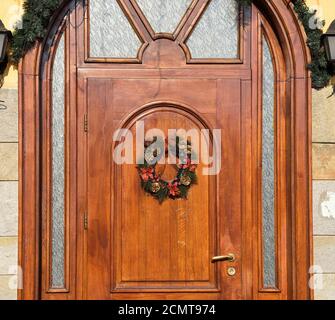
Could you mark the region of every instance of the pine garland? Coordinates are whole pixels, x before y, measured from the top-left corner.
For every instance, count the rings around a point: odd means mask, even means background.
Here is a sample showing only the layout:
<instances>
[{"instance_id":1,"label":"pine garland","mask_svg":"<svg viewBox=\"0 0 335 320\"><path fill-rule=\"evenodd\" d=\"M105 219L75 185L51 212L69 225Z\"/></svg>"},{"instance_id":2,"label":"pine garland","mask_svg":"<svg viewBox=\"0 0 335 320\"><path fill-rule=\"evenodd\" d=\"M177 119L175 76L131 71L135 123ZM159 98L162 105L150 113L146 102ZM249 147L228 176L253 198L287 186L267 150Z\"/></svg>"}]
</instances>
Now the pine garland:
<instances>
[{"instance_id":1,"label":"pine garland","mask_svg":"<svg viewBox=\"0 0 335 320\"><path fill-rule=\"evenodd\" d=\"M18 63L21 58L34 46L36 41L42 41L46 34L48 27L50 21L53 14L59 7L62 1L63 0L26 0L23 5L24 13L22 17L21 25L16 27L13 33L12 45L10 58L14 63Z\"/></svg>"},{"instance_id":2,"label":"pine garland","mask_svg":"<svg viewBox=\"0 0 335 320\"><path fill-rule=\"evenodd\" d=\"M12 62L16 63L34 46L36 41L42 41L46 34L51 17L60 5L63 0L26 0L23 5L24 11L22 19L22 25L14 29L10 58ZM316 89L322 89L328 85L332 76L334 76L334 71L328 68L325 53L321 46L321 40L322 32L319 28L311 29L309 25L310 21L315 17L315 12L310 11L304 0L293 0L295 10L305 29L308 38L307 43L311 53L312 61L308 67L312 74L312 87ZM241 5L246 6L251 4L253 0L237 0Z\"/></svg>"},{"instance_id":3,"label":"pine garland","mask_svg":"<svg viewBox=\"0 0 335 320\"><path fill-rule=\"evenodd\" d=\"M323 33L321 29L316 28L312 29L310 26L312 19L316 19L315 17L316 11L313 12L309 9L304 0L294 0L294 8L298 16L304 27L307 37L307 44L310 50L311 56L311 63L307 66L311 72L312 76L312 85L314 89L321 89L329 85L331 77L335 74L328 68L328 63L326 57L325 51L322 47L321 37ZM324 21L322 23L324 26Z\"/></svg>"}]
</instances>

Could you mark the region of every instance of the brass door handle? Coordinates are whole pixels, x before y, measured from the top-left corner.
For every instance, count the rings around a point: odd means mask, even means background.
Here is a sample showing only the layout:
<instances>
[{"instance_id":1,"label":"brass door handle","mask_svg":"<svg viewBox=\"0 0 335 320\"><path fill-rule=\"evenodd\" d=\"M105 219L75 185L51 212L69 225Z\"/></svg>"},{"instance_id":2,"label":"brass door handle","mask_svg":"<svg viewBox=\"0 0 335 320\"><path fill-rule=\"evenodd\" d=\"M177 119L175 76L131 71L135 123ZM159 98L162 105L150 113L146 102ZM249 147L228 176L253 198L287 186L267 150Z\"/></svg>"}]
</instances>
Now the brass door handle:
<instances>
[{"instance_id":1,"label":"brass door handle","mask_svg":"<svg viewBox=\"0 0 335 320\"><path fill-rule=\"evenodd\" d=\"M234 262L235 260L235 255L231 253L230 254L222 256L216 256L212 258L211 262L213 263L226 261L230 262Z\"/></svg>"}]
</instances>

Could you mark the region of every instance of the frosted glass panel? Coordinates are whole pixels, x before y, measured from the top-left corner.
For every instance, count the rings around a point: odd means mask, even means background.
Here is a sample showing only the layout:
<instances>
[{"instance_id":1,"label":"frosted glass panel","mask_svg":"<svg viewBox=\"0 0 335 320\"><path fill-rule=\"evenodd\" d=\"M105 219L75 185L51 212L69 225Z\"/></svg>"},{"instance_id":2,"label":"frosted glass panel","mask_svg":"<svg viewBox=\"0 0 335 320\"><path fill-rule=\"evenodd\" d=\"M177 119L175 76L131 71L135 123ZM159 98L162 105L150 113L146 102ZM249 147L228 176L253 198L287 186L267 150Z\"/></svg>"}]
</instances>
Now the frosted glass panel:
<instances>
[{"instance_id":1,"label":"frosted glass panel","mask_svg":"<svg viewBox=\"0 0 335 320\"><path fill-rule=\"evenodd\" d=\"M90 24L90 57L105 58L136 58L141 42L116 0L89 0Z\"/></svg>"},{"instance_id":2,"label":"frosted glass panel","mask_svg":"<svg viewBox=\"0 0 335 320\"><path fill-rule=\"evenodd\" d=\"M275 251L276 247L275 240L275 157L274 159L275 151L274 112L275 108L274 97L275 90L274 83L274 68L270 48L265 38L263 38L263 84L262 137L262 192L263 226L263 256L264 266L263 264L264 284L264 288L272 288L276 287L276 260Z\"/></svg>"},{"instance_id":3,"label":"frosted glass panel","mask_svg":"<svg viewBox=\"0 0 335 320\"><path fill-rule=\"evenodd\" d=\"M188 8L192 2L192 0L137 0L140 7L150 24L153 29L156 33L173 33L186 12Z\"/></svg>"},{"instance_id":4,"label":"frosted glass panel","mask_svg":"<svg viewBox=\"0 0 335 320\"><path fill-rule=\"evenodd\" d=\"M65 142L65 105L64 101L65 81L64 44L64 36L62 36L58 46L54 62L53 70L52 91L52 269L51 284L53 288L64 288L64 225L65 203L65 158L64 154Z\"/></svg>"},{"instance_id":5,"label":"frosted glass panel","mask_svg":"<svg viewBox=\"0 0 335 320\"><path fill-rule=\"evenodd\" d=\"M239 58L239 6L237 0L211 0L203 15L186 43L191 53L192 58Z\"/></svg>"}]
</instances>

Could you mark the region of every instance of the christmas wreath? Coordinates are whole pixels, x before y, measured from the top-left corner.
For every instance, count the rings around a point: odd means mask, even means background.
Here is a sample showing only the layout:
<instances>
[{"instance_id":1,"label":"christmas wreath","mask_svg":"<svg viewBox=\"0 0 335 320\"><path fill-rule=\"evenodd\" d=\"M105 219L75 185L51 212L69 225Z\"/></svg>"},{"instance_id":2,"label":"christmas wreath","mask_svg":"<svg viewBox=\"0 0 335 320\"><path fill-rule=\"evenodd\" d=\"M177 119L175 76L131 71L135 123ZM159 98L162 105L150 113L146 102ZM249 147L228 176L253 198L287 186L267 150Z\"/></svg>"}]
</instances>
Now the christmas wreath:
<instances>
[{"instance_id":1,"label":"christmas wreath","mask_svg":"<svg viewBox=\"0 0 335 320\"><path fill-rule=\"evenodd\" d=\"M186 199L191 186L197 182L197 177L196 172L197 164L192 163L193 155L190 141L183 143L178 136L176 139L176 148L169 146L165 149L165 154L160 147L156 147L157 138L150 142L145 142L144 157L144 163L137 166L138 171L141 181L141 185L145 192L151 195L161 203L166 199ZM176 175L170 182L162 179L161 175L157 173L156 167L159 160L162 156L167 154L169 150L175 155L179 162L176 166ZM165 147L167 144L165 141Z\"/></svg>"}]
</instances>

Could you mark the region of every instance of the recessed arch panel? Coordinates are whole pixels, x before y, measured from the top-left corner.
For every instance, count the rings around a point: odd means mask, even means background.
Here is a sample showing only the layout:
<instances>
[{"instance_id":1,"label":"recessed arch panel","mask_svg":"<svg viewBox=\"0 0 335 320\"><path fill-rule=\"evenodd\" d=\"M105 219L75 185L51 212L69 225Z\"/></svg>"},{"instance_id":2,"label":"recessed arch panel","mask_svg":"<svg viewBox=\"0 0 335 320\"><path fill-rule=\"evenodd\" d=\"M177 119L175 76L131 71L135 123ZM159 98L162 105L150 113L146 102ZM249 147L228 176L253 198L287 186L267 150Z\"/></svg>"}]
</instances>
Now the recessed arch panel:
<instances>
[{"instance_id":1,"label":"recessed arch panel","mask_svg":"<svg viewBox=\"0 0 335 320\"><path fill-rule=\"evenodd\" d=\"M215 177L206 176L202 175L202 164L197 167L198 182L189 190L188 200L168 200L161 204L152 197L146 196L139 183L139 176L135 166L126 164L119 166L111 163L111 181L125 181L114 192L113 199L121 199L113 204L113 232L117 240L111 250L114 254L113 269L115 273L111 291L115 293L142 288L144 292L155 290L166 292L173 290L204 292L210 290L214 292L219 290L218 277L218 270L213 264L210 268L206 267L216 248L214 239L217 231L215 216L216 200ZM194 109L180 104L162 101L149 104L138 108L132 114L122 121L121 127L129 129L135 138L136 134L136 124L142 120L147 131L159 127L167 138L169 128L195 129L200 135L202 129L209 129L206 125L206 121ZM175 165L166 164L159 167L163 179L170 180L176 175ZM156 254L158 249L160 258L153 263L148 263ZM160 244L149 240L157 236L162 240ZM138 199L130 201L129 194L138 194ZM197 253L193 252L195 243L197 248ZM133 203L139 203L136 208Z\"/></svg>"}]
</instances>

